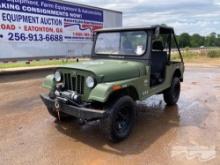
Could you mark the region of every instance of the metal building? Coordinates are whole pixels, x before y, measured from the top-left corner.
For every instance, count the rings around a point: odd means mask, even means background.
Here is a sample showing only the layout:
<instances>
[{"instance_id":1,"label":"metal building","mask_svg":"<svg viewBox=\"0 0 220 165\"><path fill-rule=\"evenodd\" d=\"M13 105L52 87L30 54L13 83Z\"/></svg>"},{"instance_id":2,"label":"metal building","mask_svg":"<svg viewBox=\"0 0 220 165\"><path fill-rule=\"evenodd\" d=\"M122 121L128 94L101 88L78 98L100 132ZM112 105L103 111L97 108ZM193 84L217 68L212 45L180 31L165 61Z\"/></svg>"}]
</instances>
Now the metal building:
<instances>
[{"instance_id":1,"label":"metal building","mask_svg":"<svg viewBox=\"0 0 220 165\"><path fill-rule=\"evenodd\" d=\"M7 60L36 59L43 58L74 56L86 56L90 54L92 43L92 33L95 29L110 27L118 27L122 26L122 12L109 10L85 5L63 1L53 0L1 0L0 5L0 61Z\"/></svg>"}]
</instances>

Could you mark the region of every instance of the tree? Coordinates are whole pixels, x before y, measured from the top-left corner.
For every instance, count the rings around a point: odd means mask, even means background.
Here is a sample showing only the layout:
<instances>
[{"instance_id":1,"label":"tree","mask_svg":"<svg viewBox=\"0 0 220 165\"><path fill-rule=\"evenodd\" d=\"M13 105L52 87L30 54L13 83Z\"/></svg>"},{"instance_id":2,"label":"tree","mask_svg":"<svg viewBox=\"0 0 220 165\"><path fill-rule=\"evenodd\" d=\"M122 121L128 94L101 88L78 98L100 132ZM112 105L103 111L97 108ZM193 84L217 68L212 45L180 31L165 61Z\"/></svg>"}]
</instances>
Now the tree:
<instances>
[{"instance_id":1,"label":"tree","mask_svg":"<svg viewBox=\"0 0 220 165\"><path fill-rule=\"evenodd\" d=\"M216 40L216 46L220 47L220 34L218 34Z\"/></svg>"},{"instance_id":2,"label":"tree","mask_svg":"<svg viewBox=\"0 0 220 165\"><path fill-rule=\"evenodd\" d=\"M190 42L192 47L199 47L203 45L204 45L205 40L204 37L203 37L198 34L193 34L190 38Z\"/></svg>"},{"instance_id":3,"label":"tree","mask_svg":"<svg viewBox=\"0 0 220 165\"><path fill-rule=\"evenodd\" d=\"M213 33L209 33L211 34L207 36L205 40L205 45L207 46L211 46L212 47L216 46L216 38L217 34L215 32L211 32Z\"/></svg>"},{"instance_id":4,"label":"tree","mask_svg":"<svg viewBox=\"0 0 220 165\"><path fill-rule=\"evenodd\" d=\"M190 39L191 38L189 34L187 33L182 33L178 38L179 46L182 48L186 47L190 47L191 46Z\"/></svg>"}]
</instances>

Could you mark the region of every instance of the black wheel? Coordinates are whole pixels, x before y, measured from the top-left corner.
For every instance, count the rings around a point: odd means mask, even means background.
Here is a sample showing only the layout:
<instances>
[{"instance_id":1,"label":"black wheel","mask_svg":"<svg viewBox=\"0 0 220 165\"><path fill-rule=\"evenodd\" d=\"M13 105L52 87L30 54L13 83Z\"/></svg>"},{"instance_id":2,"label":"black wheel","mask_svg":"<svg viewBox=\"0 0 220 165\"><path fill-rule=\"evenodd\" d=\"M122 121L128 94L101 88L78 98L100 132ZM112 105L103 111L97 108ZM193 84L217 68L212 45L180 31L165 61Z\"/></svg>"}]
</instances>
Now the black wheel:
<instances>
[{"instance_id":1,"label":"black wheel","mask_svg":"<svg viewBox=\"0 0 220 165\"><path fill-rule=\"evenodd\" d=\"M127 96L124 96L113 102L112 106L110 106L106 109L109 113L108 117L105 118L101 120L102 127L106 135L111 141L116 142L122 141L124 139L128 137L132 130L133 126L135 122L136 112L135 107L135 103L131 97Z\"/></svg>"},{"instance_id":2,"label":"black wheel","mask_svg":"<svg viewBox=\"0 0 220 165\"><path fill-rule=\"evenodd\" d=\"M177 102L179 98L180 94L181 86L180 81L178 77L174 77L172 81L171 87L164 91L164 100L167 104L168 105L175 105Z\"/></svg>"}]
</instances>

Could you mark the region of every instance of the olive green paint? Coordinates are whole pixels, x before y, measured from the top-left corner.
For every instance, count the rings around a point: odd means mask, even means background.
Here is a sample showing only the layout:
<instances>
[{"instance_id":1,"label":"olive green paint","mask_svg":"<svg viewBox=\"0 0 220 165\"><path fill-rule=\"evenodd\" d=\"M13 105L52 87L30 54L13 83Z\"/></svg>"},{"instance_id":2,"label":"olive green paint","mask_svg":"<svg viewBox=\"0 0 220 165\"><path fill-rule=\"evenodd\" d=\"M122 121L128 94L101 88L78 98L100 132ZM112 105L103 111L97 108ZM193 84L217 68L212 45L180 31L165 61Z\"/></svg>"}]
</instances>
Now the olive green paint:
<instances>
[{"instance_id":1,"label":"olive green paint","mask_svg":"<svg viewBox=\"0 0 220 165\"><path fill-rule=\"evenodd\" d=\"M166 69L165 81L161 84L157 86L150 87L150 66L146 65L141 62L136 62L117 60L90 60L92 61L81 62L76 64L68 65L61 66L58 70L64 73L78 74L86 77L89 76L93 76L97 81L97 85L92 89L87 88L85 83L84 86L86 87L84 95L82 97L84 101L93 101L106 102L109 96L113 92L111 88L115 85L119 85L123 88L134 87L138 94L140 100L143 100L166 89L171 85L171 81L175 71L180 70L183 74L184 68L183 63L173 63L167 64ZM55 83L53 75L48 75L42 86L50 89L54 89Z\"/></svg>"},{"instance_id":2,"label":"olive green paint","mask_svg":"<svg viewBox=\"0 0 220 165\"><path fill-rule=\"evenodd\" d=\"M138 57L120 56L116 58L110 55L108 56L103 56L95 55L93 50L92 56L97 60L85 61L61 66L56 69L62 73L67 73L73 75L80 75L85 77L91 76L95 79L96 83L95 87L92 89L88 88L84 82L84 93L82 96L82 100L85 102L97 101L103 103L107 101L110 94L113 92L112 87L115 85L120 85L122 89L131 87L136 90L139 100L143 100L150 96L155 94L162 93L166 89L170 87L174 74L178 72L179 79L183 81L184 65L181 53L179 49L178 50L179 54L181 58L181 62L172 62L168 60L165 70L165 77L164 82L156 86L150 87L150 81L151 65L149 61L151 60L152 39L156 37L155 32L158 28L158 26L153 26L148 28L140 27L142 28L114 29L112 30L115 31L126 30L141 30L145 29L148 33L147 52L142 56ZM51 90L54 89L56 84L53 75L49 75L43 83L43 87L47 88ZM173 29L168 27L164 27L160 26L160 28L175 36ZM97 33L113 31L109 28L108 30L103 30L97 31ZM175 38L176 45L178 45ZM171 42L170 45L171 48ZM139 62L136 61L139 60Z\"/></svg>"}]
</instances>

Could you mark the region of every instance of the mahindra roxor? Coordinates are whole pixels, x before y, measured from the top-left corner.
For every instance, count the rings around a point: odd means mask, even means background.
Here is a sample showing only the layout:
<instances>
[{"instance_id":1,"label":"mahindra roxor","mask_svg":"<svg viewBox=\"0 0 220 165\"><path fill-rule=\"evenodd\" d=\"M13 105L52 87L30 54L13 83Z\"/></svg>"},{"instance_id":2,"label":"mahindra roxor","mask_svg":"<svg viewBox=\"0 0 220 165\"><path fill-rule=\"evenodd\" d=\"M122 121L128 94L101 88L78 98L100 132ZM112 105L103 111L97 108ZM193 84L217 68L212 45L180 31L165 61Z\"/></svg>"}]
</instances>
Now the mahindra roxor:
<instances>
[{"instance_id":1,"label":"mahindra roxor","mask_svg":"<svg viewBox=\"0 0 220 165\"><path fill-rule=\"evenodd\" d=\"M113 141L120 141L128 137L135 123L136 113L136 101L145 99L156 94L162 94L167 105L172 105L176 104L180 96L181 82L183 82L184 64L182 56L177 43L173 28L164 26L152 26L150 27L136 27L105 29L95 31L92 53L90 61L83 61L58 67L52 75L47 76L46 80L43 82L43 86L49 89L49 94L42 94L41 97L50 114L58 119L63 120L68 117L72 117L84 121L100 120L103 129L108 138Z\"/></svg>"}]
</instances>

